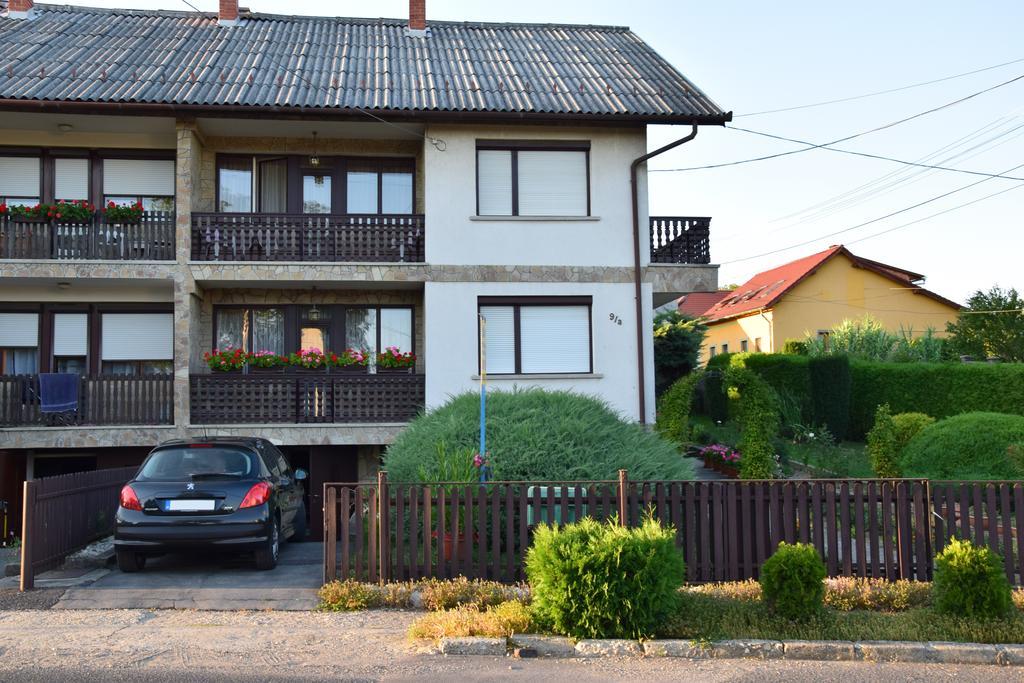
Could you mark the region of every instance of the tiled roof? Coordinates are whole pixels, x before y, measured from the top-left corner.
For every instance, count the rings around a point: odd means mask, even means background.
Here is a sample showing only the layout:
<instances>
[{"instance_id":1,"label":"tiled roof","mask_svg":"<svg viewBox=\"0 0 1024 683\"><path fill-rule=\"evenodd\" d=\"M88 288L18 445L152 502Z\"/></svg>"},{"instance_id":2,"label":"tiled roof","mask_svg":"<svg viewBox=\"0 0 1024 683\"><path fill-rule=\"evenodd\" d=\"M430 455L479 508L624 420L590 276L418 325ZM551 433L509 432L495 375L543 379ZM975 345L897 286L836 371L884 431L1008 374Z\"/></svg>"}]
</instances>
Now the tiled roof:
<instances>
[{"instance_id":1,"label":"tiled roof","mask_svg":"<svg viewBox=\"0 0 1024 683\"><path fill-rule=\"evenodd\" d=\"M0 18L0 99L97 103L137 103L195 107L297 107L343 112L359 108L380 113L444 113L616 119L656 122L721 123L729 118L711 99L627 28L600 26L430 22L428 37L407 36L407 20L306 17L246 14L237 26L219 26L215 14L173 11L113 10L37 4L33 20Z\"/></svg>"},{"instance_id":2,"label":"tiled roof","mask_svg":"<svg viewBox=\"0 0 1024 683\"><path fill-rule=\"evenodd\" d=\"M679 298L677 304L677 308L678 312L692 318L700 317L709 309L724 298L732 294L731 290L720 290L712 292L691 292Z\"/></svg>"},{"instance_id":3,"label":"tiled roof","mask_svg":"<svg viewBox=\"0 0 1024 683\"><path fill-rule=\"evenodd\" d=\"M786 293L836 255L843 254L851 260L853 267L865 268L894 281L906 288L955 308L961 308L958 304L915 284L923 276L900 268L856 256L842 245L835 245L821 252L789 262L773 269L759 273L724 297L710 304L702 312L688 312L692 316L703 317L709 324L753 313L773 307Z\"/></svg>"}]
</instances>

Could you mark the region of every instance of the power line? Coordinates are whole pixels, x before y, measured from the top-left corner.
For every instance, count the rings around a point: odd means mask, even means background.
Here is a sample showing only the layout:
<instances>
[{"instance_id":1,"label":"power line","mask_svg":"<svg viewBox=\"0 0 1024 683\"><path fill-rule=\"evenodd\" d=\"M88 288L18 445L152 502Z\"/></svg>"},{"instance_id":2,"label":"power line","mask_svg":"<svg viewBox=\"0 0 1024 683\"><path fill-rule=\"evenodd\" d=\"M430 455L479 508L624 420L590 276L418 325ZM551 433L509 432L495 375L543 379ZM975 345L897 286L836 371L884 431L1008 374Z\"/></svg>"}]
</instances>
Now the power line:
<instances>
[{"instance_id":1,"label":"power line","mask_svg":"<svg viewBox=\"0 0 1024 683\"><path fill-rule=\"evenodd\" d=\"M801 148L753 158L700 166L668 169L651 169L650 172L680 172L711 169L735 166L778 158L816 149L826 148L853 139L894 127L941 110L951 107L1010 84L1024 79L1024 73L1011 79L955 100L892 122L821 144L801 143L809 145Z\"/></svg>"},{"instance_id":2,"label":"power line","mask_svg":"<svg viewBox=\"0 0 1024 683\"><path fill-rule=\"evenodd\" d=\"M927 81L870 93L807 104L743 114L735 114L734 118L755 116L806 109L878 96L947 81L1022 62L1024 62L1024 58L1014 60L978 69Z\"/></svg>"},{"instance_id":3,"label":"power line","mask_svg":"<svg viewBox=\"0 0 1024 683\"><path fill-rule=\"evenodd\" d=\"M948 171L972 175L1013 180L1024 181L1024 177L1016 177L942 166L903 160L876 154L836 148L822 145L778 135L734 126L725 126L731 129L769 138L802 144L830 151L874 159L894 162L924 169ZM1017 128L1024 127L1023 124ZM1014 128L1010 132L1018 129Z\"/></svg>"},{"instance_id":4,"label":"power line","mask_svg":"<svg viewBox=\"0 0 1024 683\"><path fill-rule=\"evenodd\" d=\"M983 179L955 189L876 218L865 221L856 225L819 236L802 242L784 247L759 254L723 262L721 265L742 262L786 251L798 247L803 246L866 226L909 211L991 180L993 178L983 178ZM1024 166L1023 163L1002 172L1008 173Z\"/></svg>"}]
</instances>

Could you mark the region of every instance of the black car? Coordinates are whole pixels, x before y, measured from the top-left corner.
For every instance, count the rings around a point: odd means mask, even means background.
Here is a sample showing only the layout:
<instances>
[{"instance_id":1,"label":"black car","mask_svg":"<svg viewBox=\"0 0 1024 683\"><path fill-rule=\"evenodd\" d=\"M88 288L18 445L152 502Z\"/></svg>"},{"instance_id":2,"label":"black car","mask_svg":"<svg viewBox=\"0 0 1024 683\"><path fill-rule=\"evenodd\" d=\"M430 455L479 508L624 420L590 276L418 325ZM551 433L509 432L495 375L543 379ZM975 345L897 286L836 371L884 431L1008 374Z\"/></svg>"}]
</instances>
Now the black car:
<instances>
[{"instance_id":1,"label":"black car","mask_svg":"<svg viewBox=\"0 0 1024 683\"><path fill-rule=\"evenodd\" d=\"M117 512L114 542L118 567L125 572L139 571L144 567L147 556L186 550L253 552L257 569L271 569L276 566L281 540L287 538L301 540L306 534L306 515L301 481L307 477L303 470L293 470L280 450L265 439L217 437L198 440L174 440L163 443L150 452L134 479L122 488Z\"/></svg>"}]
</instances>

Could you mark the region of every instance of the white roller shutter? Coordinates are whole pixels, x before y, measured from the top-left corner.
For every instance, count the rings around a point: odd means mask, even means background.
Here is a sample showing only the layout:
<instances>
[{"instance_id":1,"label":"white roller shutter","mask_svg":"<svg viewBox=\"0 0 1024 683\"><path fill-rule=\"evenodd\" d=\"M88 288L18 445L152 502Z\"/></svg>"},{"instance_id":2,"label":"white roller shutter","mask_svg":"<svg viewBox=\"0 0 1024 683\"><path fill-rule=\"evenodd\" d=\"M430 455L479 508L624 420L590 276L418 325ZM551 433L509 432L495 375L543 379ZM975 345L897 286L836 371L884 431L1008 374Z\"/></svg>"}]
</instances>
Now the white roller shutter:
<instances>
[{"instance_id":1,"label":"white roller shutter","mask_svg":"<svg viewBox=\"0 0 1024 683\"><path fill-rule=\"evenodd\" d=\"M522 306L520 310L521 366L522 373L565 373L572 372L583 373L590 372L590 331L589 310L587 306Z\"/></svg>"},{"instance_id":2,"label":"white roller shutter","mask_svg":"<svg viewBox=\"0 0 1024 683\"><path fill-rule=\"evenodd\" d=\"M175 192L174 160L113 159L104 159L103 166L104 195L173 196Z\"/></svg>"},{"instance_id":3,"label":"white roller shutter","mask_svg":"<svg viewBox=\"0 0 1024 683\"><path fill-rule=\"evenodd\" d=\"M40 197L40 158L26 157L6 157L0 156L0 196L9 197Z\"/></svg>"},{"instance_id":4,"label":"white roller shutter","mask_svg":"<svg viewBox=\"0 0 1024 683\"><path fill-rule=\"evenodd\" d=\"M518 155L518 192L519 216L587 216L587 166L586 153L582 151L533 151L519 150Z\"/></svg>"},{"instance_id":5,"label":"white roller shutter","mask_svg":"<svg viewBox=\"0 0 1024 683\"><path fill-rule=\"evenodd\" d=\"M53 356L87 356L88 336L88 315L84 313L54 313L53 350Z\"/></svg>"},{"instance_id":6,"label":"white roller shutter","mask_svg":"<svg viewBox=\"0 0 1024 683\"><path fill-rule=\"evenodd\" d=\"M54 191L56 200L87 200L89 196L88 186L89 174L89 159L77 159L57 158L55 162L55 184Z\"/></svg>"},{"instance_id":7,"label":"white roller shutter","mask_svg":"<svg viewBox=\"0 0 1024 683\"><path fill-rule=\"evenodd\" d=\"M479 313L486 318L485 345L486 367L487 373L504 374L510 374L515 373L515 336L513 306L482 306Z\"/></svg>"},{"instance_id":8,"label":"white roller shutter","mask_svg":"<svg viewBox=\"0 0 1024 683\"><path fill-rule=\"evenodd\" d=\"M173 358L173 315L169 313L146 314L126 313L102 314L102 359L106 361L129 360L169 360Z\"/></svg>"},{"instance_id":9,"label":"white roller shutter","mask_svg":"<svg viewBox=\"0 0 1024 683\"><path fill-rule=\"evenodd\" d=\"M479 150L478 155L478 209L479 215L512 215L512 191L511 152L506 150Z\"/></svg>"},{"instance_id":10,"label":"white roller shutter","mask_svg":"<svg viewBox=\"0 0 1024 683\"><path fill-rule=\"evenodd\" d=\"M0 347L38 347L39 317L37 313L0 313Z\"/></svg>"}]
</instances>

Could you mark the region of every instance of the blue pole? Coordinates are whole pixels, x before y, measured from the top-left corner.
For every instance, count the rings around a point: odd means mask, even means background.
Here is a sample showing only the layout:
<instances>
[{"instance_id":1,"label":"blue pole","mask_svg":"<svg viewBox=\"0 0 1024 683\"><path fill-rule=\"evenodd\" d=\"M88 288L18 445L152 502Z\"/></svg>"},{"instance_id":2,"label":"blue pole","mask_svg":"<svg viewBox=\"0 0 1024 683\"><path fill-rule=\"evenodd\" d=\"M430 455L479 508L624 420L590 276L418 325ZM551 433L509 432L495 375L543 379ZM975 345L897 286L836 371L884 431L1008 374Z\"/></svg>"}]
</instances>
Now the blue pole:
<instances>
[{"instance_id":1,"label":"blue pole","mask_svg":"<svg viewBox=\"0 0 1024 683\"><path fill-rule=\"evenodd\" d=\"M485 427L486 413L486 358L485 347L486 319L481 315L479 321L479 330L480 352L481 365L480 370L480 423L479 427L480 457L486 459L487 455L486 446L486 431ZM480 482L487 482L488 467L486 461L480 469Z\"/></svg>"}]
</instances>

